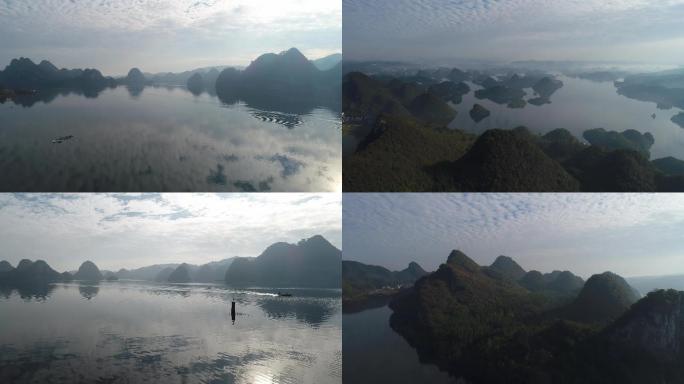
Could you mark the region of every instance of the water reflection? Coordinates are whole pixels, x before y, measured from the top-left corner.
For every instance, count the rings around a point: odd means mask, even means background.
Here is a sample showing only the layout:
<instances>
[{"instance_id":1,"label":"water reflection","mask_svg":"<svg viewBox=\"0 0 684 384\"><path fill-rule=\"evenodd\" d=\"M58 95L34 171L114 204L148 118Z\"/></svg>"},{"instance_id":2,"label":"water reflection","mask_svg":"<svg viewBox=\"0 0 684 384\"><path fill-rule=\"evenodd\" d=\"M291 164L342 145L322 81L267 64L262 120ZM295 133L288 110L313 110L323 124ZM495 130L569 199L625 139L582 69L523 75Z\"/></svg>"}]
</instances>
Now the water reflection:
<instances>
[{"instance_id":1,"label":"water reflection","mask_svg":"<svg viewBox=\"0 0 684 384\"><path fill-rule=\"evenodd\" d=\"M322 308L330 308L324 316L311 305L278 308L274 316L269 315L261 305L265 298L278 299L266 290L241 290L219 285L177 284L158 284L120 281L91 284L57 284L47 300L39 303L24 301L12 293L0 300L0 382L24 383L35 382L69 383L76 382L234 383L245 384L267 379L282 383L341 384L341 321L339 292L297 291L300 296L292 302L320 302ZM319 313L314 315L295 314L302 311ZM92 288L97 288L97 298L93 300ZM83 297L90 298L86 305Z\"/></svg>"},{"instance_id":2,"label":"water reflection","mask_svg":"<svg viewBox=\"0 0 684 384\"><path fill-rule=\"evenodd\" d=\"M94 283L79 283L78 289L81 296L87 300L90 300L94 298L99 292L99 287L97 283L93 284Z\"/></svg>"},{"instance_id":3,"label":"water reflection","mask_svg":"<svg viewBox=\"0 0 684 384\"><path fill-rule=\"evenodd\" d=\"M465 383L440 370L434 365L422 362L418 354L403 337L396 333L390 326L391 309L385 306L352 314L344 314L343 343L343 368L346 381L360 384L385 382L400 384L426 383L443 384Z\"/></svg>"},{"instance_id":4,"label":"water reflection","mask_svg":"<svg viewBox=\"0 0 684 384\"><path fill-rule=\"evenodd\" d=\"M127 85L126 88L127 89L130 96L132 98L135 100L139 99L143 92L146 86L142 85Z\"/></svg>"},{"instance_id":5,"label":"water reflection","mask_svg":"<svg viewBox=\"0 0 684 384\"><path fill-rule=\"evenodd\" d=\"M44 301L48 300L53 292L57 288L53 285L47 284L24 284L16 286L0 286L0 298L9 299L14 292L25 302L36 301Z\"/></svg>"},{"instance_id":6,"label":"water reflection","mask_svg":"<svg viewBox=\"0 0 684 384\"><path fill-rule=\"evenodd\" d=\"M557 128L566 128L576 137L581 140L583 131L596 128L602 128L621 132L628 129L633 129L643 133L648 131L655 136L655 144L651 149L652 159L668 156L684 158L684 130L670 120L680 111L676 108L666 111L658 110L655 103L634 100L618 94L617 88L610 82L597 82L563 76L557 76L565 84L550 97L552 103L537 105L529 103L523 108L512 108L487 100L478 99L473 95L480 87L471 83L471 92L463 96L462 103L453 106L458 114L449 126L480 134L486 130L497 128L511 129L523 125L538 133L545 133ZM475 103L481 104L491 112L490 116L479 122L474 122L468 113ZM528 91L527 100L531 97Z\"/></svg>"},{"instance_id":7,"label":"water reflection","mask_svg":"<svg viewBox=\"0 0 684 384\"><path fill-rule=\"evenodd\" d=\"M312 103L236 99L226 106L226 100L204 92L197 96L180 87L148 87L144 89L120 86L116 88L85 90L72 89L48 90L7 100L0 108L0 190L5 191L203 191L333 191L339 189L341 178L340 116L336 105L322 106ZM60 141L54 139L72 135L74 140ZM14 108L15 104L27 108Z\"/></svg>"},{"instance_id":8,"label":"water reflection","mask_svg":"<svg viewBox=\"0 0 684 384\"><path fill-rule=\"evenodd\" d=\"M329 319L337 309L330 302L326 301L296 298L276 297L274 298L264 298L258 301L258 305L264 310L269 317L274 318L284 318L291 317L311 325L315 327L319 326Z\"/></svg>"}]
</instances>

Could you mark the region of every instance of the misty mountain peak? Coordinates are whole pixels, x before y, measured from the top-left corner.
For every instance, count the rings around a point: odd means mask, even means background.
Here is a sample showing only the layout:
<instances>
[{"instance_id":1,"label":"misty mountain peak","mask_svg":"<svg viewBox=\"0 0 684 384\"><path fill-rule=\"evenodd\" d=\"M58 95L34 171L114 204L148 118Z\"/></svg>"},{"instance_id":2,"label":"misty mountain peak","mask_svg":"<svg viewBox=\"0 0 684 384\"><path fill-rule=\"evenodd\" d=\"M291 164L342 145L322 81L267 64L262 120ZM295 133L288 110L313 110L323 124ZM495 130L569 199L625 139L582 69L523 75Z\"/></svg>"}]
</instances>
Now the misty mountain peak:
<instances>
[{"instance_id":1,"label":"misty mountain peak","mask_svg":"<svg viewBox=\"0 0 684 384\"><path fill-rule=\"evenodd\" d=\"M13 270L14 268L10 263L4 260L0 261L0 272L3 272Z\"/></svg>"},{"instance_id":2,"label":"misty mountain peak","mask_svg":"<svg viewBox=\"0 0 684 384\"><path fill-rule=\"evenodd\" d=\"M32 263L33 262L27 259L22 259L17 266L16 270L23 270L31 267Z\"/></svg>"},{"instance_id":3,"label":"misty mountain peak","mask_svg":"<svg viewBox=\"0 0 684 384\"><path fill-rule=\"evenodd\" d=\"M42 70L50 72L57 72L58 70L58 68L49 61L47 60L42 60L38 65Z\"/></svg>"},{"instance_id":4,"label":"misty mountain peak","mask_svg":"<svg viewBox=\"0 0 684 384\"><path fill-rule=\"evenodd\" d=\"M306 58L301 51L294 47L280 53L281 56L285 57L308 60Z\"/></svg>"},{"instance_id":5,"label":"misty mountain peak","mask_svg":"<svg viewBox=\"0 0 684 384\"><path fill-rule=\"evenodd\" d=\"M321 235L315 235L309 238L301 240L297 245L301 246L316 248L334 248L334 246L326 239Z\"/></svg>"},{"instance_id":6,"label":"misty mountain peak","mask_svg":"<svg viewBox=\"0 0 684 384\"><path fill-rule=\"evenodd\" d=\"M423 269L417 262L413 261L411 262L410 262L407 268L408 270L413 271L424 271Z\"/></svg>"},{"instance_id":7,"label":"misty mountain peak","mask_svg":"<svg viewBox=\"0 0 684 384\"><path fill-rule=\"evenodd\" d=\"M94 281L99 281L103 279L103 275L101 273L99 269L92 261L88 261L83 262L74 276L75 280Z\"/></svg>"}]
</instances>

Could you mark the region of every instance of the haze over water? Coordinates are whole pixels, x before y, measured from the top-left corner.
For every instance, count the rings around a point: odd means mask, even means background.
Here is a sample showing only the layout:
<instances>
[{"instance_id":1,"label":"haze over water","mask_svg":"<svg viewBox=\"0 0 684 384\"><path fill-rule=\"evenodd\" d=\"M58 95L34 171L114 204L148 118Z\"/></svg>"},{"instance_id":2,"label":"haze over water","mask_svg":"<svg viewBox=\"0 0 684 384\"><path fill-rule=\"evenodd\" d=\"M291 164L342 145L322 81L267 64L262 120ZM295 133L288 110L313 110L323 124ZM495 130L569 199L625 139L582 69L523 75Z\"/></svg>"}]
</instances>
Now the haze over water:
<instances>
[{"instance_id":1,"label":"haze over water","mask_svg":"<svg viewBox=\"0 0 684 384\"><path fill-rule=\"evenodd\" d=\"M3 290L0 296L0 382L45 383L103 382L216 383L341 383L341 303L339 290L295 289L279 289L291 293L294 297L278 297L275 290L254 289L238 290L219 285L194 284L176 285L122 281L113 283L87 284L58 284L40 292L28 290ZM234 324L231 319L230 308L232 299L236 302L237 315Z\"/></svg>"},{"instance_id":2,"label":"haze over water","mask_svg":"<svg viewBox=\"0 0 684 384\"><path fill-rule=\"evenodd\" d=\"M237 191L332 191L338 188L341 178L340 113L314 105L296 106L252 105L241 102L226 104L206 93L196 96L182 88L147 87L140 93L131 93L124 86L106 90L93 98L67 93L51 95L43 102L24 98L0 104L0 169L2 190L10 191ZM52 143L55 139L67 136L74 137L61 143Z\"/></svg>"}]
</instances>

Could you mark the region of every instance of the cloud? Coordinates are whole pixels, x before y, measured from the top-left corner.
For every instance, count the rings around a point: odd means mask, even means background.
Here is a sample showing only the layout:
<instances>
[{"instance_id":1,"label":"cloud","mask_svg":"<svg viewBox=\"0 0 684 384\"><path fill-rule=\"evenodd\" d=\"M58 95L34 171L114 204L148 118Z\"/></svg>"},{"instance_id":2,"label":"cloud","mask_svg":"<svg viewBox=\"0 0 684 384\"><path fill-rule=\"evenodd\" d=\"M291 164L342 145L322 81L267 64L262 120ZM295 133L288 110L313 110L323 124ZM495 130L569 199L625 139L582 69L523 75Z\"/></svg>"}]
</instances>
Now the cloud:
<instances>
[{"instance_id":1,"label":"cloud","mask_svg":"<svg viewBox=\"0 0 684 384\"><path fill-rule=\"evenodd\" d=\"M489 264L499 255L504 254L514 257L526 268L547 271L555 269L571 270L586 276L607 270L627 275L664 274L676 271L684 273L684 245L678 240L680 231L684 228L684 196L675 195L623 194L381 194L346 194L343 200L344 258L401 269L414 259L431 270L443 262L451 249L461 249L481 264Z\"/></svg>"},{"instance_id":2,"label":"cloud","mask_svg":"<svg viewBox=\"0 0 684 384\"><path fill-rule=\"evenodd\" d=\"M6 259L15 265L22 258L43 259L59 270L76 269L83 261L91 259L102 268L115 269L137 267L158 263L173 262L201 263L236 256L256 256L269 245L278 241L294 242L320 233L339 248L341 244L341 209L339 194L230 194L30 194L0 195L0 221L2 225L0 259Z\"/></svg>"},{"instance_id":3,"label":"cloud","mask_svg":"<svg viewBox=\"0 0 684 384\"><path fill-rule=\"evenodd\" d=\"M604 52L616 45L626 45L660 41L684 37L684 28L680 22L684 12L684 1L678 0L581 0L472 0L343 0L345 54L348 58L367 59L395 59L414 60L436 58L464 58L510 60L523 59L560 59L665 60L671 60L670 50L676 46L671 44L661 50L658 56L643 55L627 50ZM684 61L684 54L678 58Z\"/></svg>"},{"instance_id":4,"label":"cloud","mask_svg":"<svg viewBox=\"0 0 684 384\"><path fill-rule=\"evenodd\" d=\"M110 74L125 74L131 66L140 66L149 71L182 71L205 65L245 65L262 53L283 50L297 45L306 54L317 55L341 51L341 3L333 0L173 0L34 0L30 1L0 0L0 64L20 55L38 60L49 59L64 67L96 67Z\"/></svg>"}]
</instances>

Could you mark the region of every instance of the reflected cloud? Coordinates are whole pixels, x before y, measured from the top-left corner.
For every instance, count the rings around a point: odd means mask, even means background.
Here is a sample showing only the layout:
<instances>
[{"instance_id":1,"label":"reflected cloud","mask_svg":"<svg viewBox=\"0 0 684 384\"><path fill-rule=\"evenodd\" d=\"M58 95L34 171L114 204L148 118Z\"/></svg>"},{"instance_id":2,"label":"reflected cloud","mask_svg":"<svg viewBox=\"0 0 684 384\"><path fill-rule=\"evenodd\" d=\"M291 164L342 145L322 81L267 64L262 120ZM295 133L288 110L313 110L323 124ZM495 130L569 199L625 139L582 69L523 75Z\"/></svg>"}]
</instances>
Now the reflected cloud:
<instances>
[{"instance_id":1,"label":"reflected cloud","mask_svg":"<svg viewBox=\"0 0 684 384\"><path fill-rule=\"evenodd\" d=\"M341 172L340 132L337 128L338 116L325 109L316 109L301 115L271 110L259 112L240 104L221 109L217 99L202 95L195 101L186 89L176 88L170 91L160 88L139 95L140 101L132 102L129 88L121 86L99 97L97 102L86 102L70 93L49 96L55 98L49 107L32 110L29 117L20 107L15 110L2 105L4 138L0 146L0 172L2 179L0 190L13 191L93 191L104 190L137 191L330 191L338 189ZM56 146L50 141L71 134L75 139ZM49 94L31 95L36 100ZM27 175L24 169L31 169L31 174Z\"/></svg>"}]
</instances>

